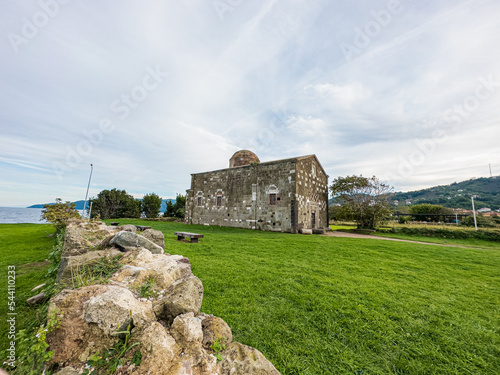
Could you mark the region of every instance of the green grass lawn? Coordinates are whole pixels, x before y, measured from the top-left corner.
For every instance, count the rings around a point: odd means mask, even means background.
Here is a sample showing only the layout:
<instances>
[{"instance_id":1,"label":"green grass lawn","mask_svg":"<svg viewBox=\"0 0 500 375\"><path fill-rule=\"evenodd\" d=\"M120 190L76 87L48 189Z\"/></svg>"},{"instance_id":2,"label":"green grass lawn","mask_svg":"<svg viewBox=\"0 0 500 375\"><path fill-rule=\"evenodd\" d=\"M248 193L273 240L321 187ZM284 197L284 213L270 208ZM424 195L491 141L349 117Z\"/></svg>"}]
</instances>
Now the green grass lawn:
<instances>
[{"instance_id":1,"label":"green grass lawn","mask_svg":"<svg viewBox=\"0 0 500 375\"><path fill-rule=\"evenodd\" d=\"M172 223L130 221L126 222L152 226L165 232L166 251L190 257L194 274L203 281L205 292L202 310L223 318L231 327L236 340L259 349L271 360L282 374L498 374L500 370L500 251L444 247L387 241L295 235L203 226L188 226ZM198 244L178 242L173 234L174 230L186 230L206 235Z\"/></svg>"},{"instance_id":2,"label":"green grass lawn","mask_svg":"<svg viewBox=\"0 0 500 375\"><path fill-rule=\"evenodd\" d=\"M231 326L235 340L259 349L283 374L498 374L500 367L500 250L496 248L483 249L455 248L388 241L296 235L204 226L186 226L182 224L121 219L120 224L131 223L151 226L164 232L167 253L189 256L194 274L202 280L205 288L202 310L222 318ZM42 232L50 227L35 225L40 229L29 235L10 235L10 245L4 246L5 232L17 233L16 226L0 225L2 249L10 260L2 259L3 270L9 262L37 262L46 258L52 243ZM173 234L177 229L205 234L198 244L179 242ZM31 249L33 258L21 256L21 249ZM36 285L35 278L21 286L26 289ZM31 227L18 225L19 231L33 231ZM45 249L36 252L35 243Z\"/></svg>"},{"instance_id":3,"label":"green grass lawn","mask_svg":"<svg viewBox=\"0 0 500 375\"><path fill-rule=\"evenodd\" d=\"M6 350L8 346L7 331L7 317L8 309L7 300L8 280L7 275L8 267L13 265L16 269L16 304L15 309L16 315L16 331L38 323L37 309L25 304L26 299L38 293L31 291L34 287L44 282L44 278L49 265L46 261L54 242L53 238L46 237L55 231L51 225L41 224L0 224L0 248L1 252L0 263L1 274L0 291L2 298L0 305L0 313L2 317L0 323L1 338L0 343L1 353L0 358L2 362L6 356Z\"/></svg>"}]
</instances>

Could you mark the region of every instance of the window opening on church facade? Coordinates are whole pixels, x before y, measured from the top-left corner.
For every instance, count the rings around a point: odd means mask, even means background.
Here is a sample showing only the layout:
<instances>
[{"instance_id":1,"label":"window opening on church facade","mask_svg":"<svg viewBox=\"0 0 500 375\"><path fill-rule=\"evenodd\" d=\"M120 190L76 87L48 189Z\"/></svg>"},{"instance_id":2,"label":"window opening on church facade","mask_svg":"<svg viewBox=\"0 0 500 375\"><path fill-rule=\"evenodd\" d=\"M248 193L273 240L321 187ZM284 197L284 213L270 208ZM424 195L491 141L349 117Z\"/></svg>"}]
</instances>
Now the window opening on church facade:
<instances>
[{"instance_id":1,"label":"window opening on church facade","mask_svg":"<svg viewBox=\"0 0 500 375\"><path fill-rule=\"evenodd\" d=\"M277 195L276 193L273 193L269 194L269 204L272 205L276 205L277 203Z\"/></svg>"}]
</instances>

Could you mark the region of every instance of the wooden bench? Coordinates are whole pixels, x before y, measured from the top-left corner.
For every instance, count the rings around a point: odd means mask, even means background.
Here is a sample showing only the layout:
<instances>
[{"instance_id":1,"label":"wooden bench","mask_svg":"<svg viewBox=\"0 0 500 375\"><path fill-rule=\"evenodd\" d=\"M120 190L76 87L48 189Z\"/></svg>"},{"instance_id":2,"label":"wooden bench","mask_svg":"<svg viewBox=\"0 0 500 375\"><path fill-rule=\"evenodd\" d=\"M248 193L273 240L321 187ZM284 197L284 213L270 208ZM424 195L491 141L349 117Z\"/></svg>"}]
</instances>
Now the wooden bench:
<instances>
[{"instance_id":1,"label":"wooden bench","mask_svg":"<svg viewBox=\"0 0 500 375\"><path fill-rule=\"evenodd\" d=\"M144 226L136 225L136 229L140 231L143 231L147 229L151 229L151 227L149 226Z\"/></svg>"},{"instance_id":2,"label":"wooden bench","mask_svg":"<svg viewBox=\"0 0 500 375\"><path fill-rule=\"evenodd\" d=\"M204 235L200 234L185 232L174 232L174 234L179 238L177 238L179 241L184 239L186 238L190 238L190 242L193 243L198 243L198 239L204 237Z\"/></svg>"}]
</instances>

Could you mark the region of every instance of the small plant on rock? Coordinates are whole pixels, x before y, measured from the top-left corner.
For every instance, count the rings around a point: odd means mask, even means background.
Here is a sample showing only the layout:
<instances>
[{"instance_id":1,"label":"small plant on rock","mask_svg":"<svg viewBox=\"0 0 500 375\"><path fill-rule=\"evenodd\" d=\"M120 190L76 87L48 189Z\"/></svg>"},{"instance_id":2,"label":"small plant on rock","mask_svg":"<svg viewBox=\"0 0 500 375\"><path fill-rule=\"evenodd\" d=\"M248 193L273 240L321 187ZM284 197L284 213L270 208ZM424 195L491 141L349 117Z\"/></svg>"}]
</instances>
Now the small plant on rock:
<instances>
[{"instance_id":1,"label":"small plant on rock","mask_svg":"<svg viewBox=\"0 0 500 375\"><path fill-rule=\"evenodd\" d=\"M212 346L211 344L210 348L214 353L215 357L217 358L217 362L219 362L223 360L222 354L220 353L226 349L226 345L227 339L226 337L218 337L216 340L212 341Z\"/></svg>"},{"instance_id":2,"label":"small plant on rock","mask_svg":"<svg viewBox=\"0 0 500 375\"><path fill-rule=\"evenodd\" d=\"M92 355L87 362L87 365L82 375L90 375L105 374L109 375L114 374L118 367L125 365L128 363L138 366L142 363L142 354L138 349L131 359L126 359L125 356L131 349L140 344L138 342L131 345L129 343L131 336L132 323L131 319L127 327L126 331L119 331L114 334L119 335L124 335L115 344L112 348L108 349L101 353L97 352ZM132 316L132 311L130 311L130 317Z\"/></svg>"},{"instance_id":3,"label":"small plant on rock","mask_svg":"<svg viewBox=\"0 0 500 375\"><path fill-rule=\"evenodd\" d=\"M147 298L154 297L152 298L158 297L159 293L155 286L156 283L154 277L150 276L145 279L145 280L143 284L141 285L140 290L140 296L143 298Z\"/></svg>"}]
</instances>

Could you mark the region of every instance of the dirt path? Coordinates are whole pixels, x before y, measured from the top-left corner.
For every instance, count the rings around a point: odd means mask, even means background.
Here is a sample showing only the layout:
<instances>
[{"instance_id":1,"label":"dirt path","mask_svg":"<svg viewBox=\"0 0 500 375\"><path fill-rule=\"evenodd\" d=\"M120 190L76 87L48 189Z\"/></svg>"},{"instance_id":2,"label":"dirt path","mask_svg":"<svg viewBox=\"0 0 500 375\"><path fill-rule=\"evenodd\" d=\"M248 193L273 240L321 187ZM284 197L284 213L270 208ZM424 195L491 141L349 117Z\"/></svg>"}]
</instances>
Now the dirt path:
<instances>
[{"instance_id":1,"label":"dirt path","mask_svg":"<svg viewBox=\"0 0 500 375\"><path fill-rule=\"evenodd\" d=\"M449 247L464 247L459 245L442 244L426 242L409 240L392 238L381 237L373 235L369 235L354 233L350 233L338 231L333 231L331 232L327 232L323 235L326 236L336 237L355 238L366 239L383 240L414 243L427 245L431 245Z\"/></svg>"}]
</instances>

